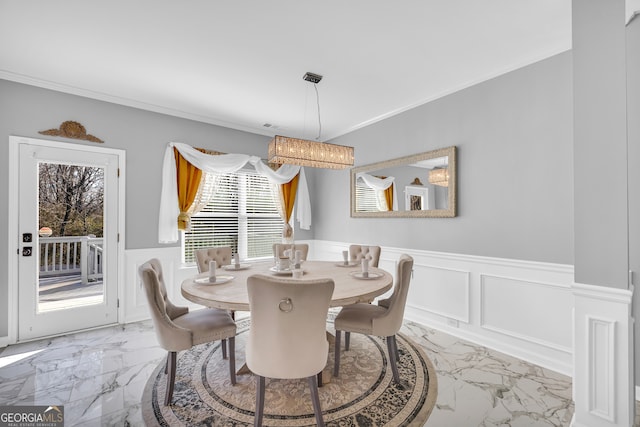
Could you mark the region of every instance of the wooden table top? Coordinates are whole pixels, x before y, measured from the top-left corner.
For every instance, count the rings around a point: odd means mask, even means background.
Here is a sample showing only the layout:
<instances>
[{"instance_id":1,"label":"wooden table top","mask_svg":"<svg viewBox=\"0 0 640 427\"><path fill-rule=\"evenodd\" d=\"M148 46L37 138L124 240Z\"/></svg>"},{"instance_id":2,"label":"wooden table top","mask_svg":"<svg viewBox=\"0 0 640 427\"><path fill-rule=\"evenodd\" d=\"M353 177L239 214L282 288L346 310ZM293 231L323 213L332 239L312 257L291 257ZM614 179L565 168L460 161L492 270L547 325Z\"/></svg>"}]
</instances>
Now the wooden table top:
<instances>
[{"instance_id":1,"label":"wooden table top","mask_svg":"<svg viewBox=\"0 0 640 427\"><path fill-rule=\"evenodd\" d=\"M304 261L301 267L305 273L301 280L312 280L322 278L333 278L335 286L330 307L343 306L360 302L370 302L376 297L388 291L393 286L393 276L384 270L372 267L369 270L371 275L380 275L380 277L367 280L359 279L352 275L361 271L359 264L351 267L338 266L339 262L319 261ZM220 268L216 271L216 276L233 276L233 280L220 284L207 284L197 283L196 279L208 278L208 273L202 273L183 281L181 285L181 293L188 300L208 307L226 309L237 311L249 311L249 303L246 284L248 277L255 274L276 275L269 269L273 266L273 262L249 263L249 268L241 270L227 270ZM281 277L292 277L285 275Z\"/></svg>"}]
</instances>

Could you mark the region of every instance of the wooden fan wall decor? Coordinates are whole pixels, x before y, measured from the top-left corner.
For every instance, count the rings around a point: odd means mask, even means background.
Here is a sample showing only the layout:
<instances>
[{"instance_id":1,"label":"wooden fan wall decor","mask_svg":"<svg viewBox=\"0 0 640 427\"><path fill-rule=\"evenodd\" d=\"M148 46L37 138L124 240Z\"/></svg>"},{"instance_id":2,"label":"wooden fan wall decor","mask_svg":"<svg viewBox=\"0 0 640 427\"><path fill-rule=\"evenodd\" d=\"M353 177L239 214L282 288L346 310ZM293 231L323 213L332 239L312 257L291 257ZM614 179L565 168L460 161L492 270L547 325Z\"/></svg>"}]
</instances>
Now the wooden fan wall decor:
<instances>
[{"instance_id":1,"label":"wooden fan wall decor","mask_svg":"<svg viewBox=\"0 0 640 427\"><path fill-rule=\"evenodd\" d=\"M52 129L41 131L39 131L40 134L54 136L64 137L68 138L75 139L85 140L98 143L103 143L104 141L91 134L87 134L85 127L81 124L75 121L64 121L58 129Z\"/></svg>"}]
</instances>

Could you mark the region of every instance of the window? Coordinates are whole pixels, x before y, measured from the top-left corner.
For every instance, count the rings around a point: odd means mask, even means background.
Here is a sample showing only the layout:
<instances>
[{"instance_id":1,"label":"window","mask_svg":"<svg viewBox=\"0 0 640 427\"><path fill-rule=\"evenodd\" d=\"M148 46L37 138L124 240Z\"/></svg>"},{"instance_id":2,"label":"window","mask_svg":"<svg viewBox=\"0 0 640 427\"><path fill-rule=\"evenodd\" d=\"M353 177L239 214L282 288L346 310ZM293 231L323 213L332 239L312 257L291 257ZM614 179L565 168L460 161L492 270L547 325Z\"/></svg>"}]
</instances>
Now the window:
<instances>
[{"instance_id":1,"label":"window","mask_svg":"<svg viewBox=\"0 0 640 427\"><path fill-rule=\"evenodd\" d=\"M362 181L358 180L356 183L356 210L363 212L378 212L381 210L380 207L379 194L380 192L373 189L368 186ZM385 206L387 201L384 201Z\"/></svg>"},{"instance_id":2,"label":"window","mask_svg":"<svg viewBox=\"0 0 640 427\"><path fill-rule=\"evenodd\" d=\"M273 256L272 244L281 242L282 230L284 223L279 214L277 203L277 193L267 178L252 170L242 170L234 173L221 175L216 178L216 191L212 201L200 212L191 218L191 231L184 232L183 245L183 263L195 262L194 249L216 246L230 246L234 252L238 252L242 259L255 259Z\"/></svg>"}]
</instances>

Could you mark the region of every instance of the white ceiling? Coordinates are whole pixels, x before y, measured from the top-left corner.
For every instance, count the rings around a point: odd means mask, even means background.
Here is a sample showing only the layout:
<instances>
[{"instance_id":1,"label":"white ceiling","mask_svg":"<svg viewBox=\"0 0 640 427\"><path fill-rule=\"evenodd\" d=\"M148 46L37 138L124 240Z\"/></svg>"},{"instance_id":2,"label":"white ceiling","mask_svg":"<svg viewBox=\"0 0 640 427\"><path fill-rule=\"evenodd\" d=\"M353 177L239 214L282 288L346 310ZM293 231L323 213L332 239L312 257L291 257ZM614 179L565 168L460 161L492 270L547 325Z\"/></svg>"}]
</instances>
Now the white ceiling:
<instances>
[{"instance_id":1,"label":"white ceiling","mask_svg":"<svg viewBox=\"0 0 640 427\"><path fill-rule=\"evenodd\" d=\"M193 0L189 1L127 0L91 1L81 0L0 0L0 78L39 86L266 135L280 134L316 140L319 130L314 86L301 78L307 70L325 76L318 85L322 140L327 140L469 86L567 50L571 48L571 0L328 0L312 2L305 0ZM263 127L266 122L277 126L276 130Z\"/></svg>"}]
</instances>

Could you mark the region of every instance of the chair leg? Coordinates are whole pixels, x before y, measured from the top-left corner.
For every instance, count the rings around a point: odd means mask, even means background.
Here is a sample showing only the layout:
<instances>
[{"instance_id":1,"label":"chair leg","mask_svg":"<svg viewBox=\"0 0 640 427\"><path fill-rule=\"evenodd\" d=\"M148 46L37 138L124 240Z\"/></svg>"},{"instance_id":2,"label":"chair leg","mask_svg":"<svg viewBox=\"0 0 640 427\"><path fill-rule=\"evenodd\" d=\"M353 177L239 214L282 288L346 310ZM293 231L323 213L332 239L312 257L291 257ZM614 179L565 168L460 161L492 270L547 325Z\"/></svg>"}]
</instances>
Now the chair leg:
<instances>
[{"instance_id":1,"label":"chair leg","mask_svg":"<svg viewBox=\"0 0 640 427\"><path fill-rule=\"evenodd\" d=\"M341 331L336 329L335 334L335 345L334 366L334 377L338 378L339 374L340 352L341 338Z\"/></svg>"},{"instance_id":2,"label":"chair leg","mask_svg":"<svg viewBox=\"0 0 640 427\"><path fill-rule=\"evenodd\" d=\"M323 419L322 412L320 404L318 389L318 385L316 381L316 376L309 376L308 379L315 415L316 421L317 426L321 427L325 426Z\"/></svg>"},{"instance_id":3,"label":"chair leg","mask_svg":"<svg viewBox=\"0 0 640 427\"><path fill-rule=\"evenodd\" d=\"M229 362L230 374L231 384L234 385L236 384L236 378L235 355L235 337L231 337L228 339L229 349Z\"/></svg>"},{"instance_id":4,"label":"chair leg","mask_svg":"<svg viewBox=\"0 0 640 427\"><path fill-rule=\"evenodd\" d=\"M400 356L397 344L397 339L395 334L393 337L394 345L396 352L396 362L399 361L400 357Z\"/></svg>"},{"instance_id":5,"label":"chair leg","mask_svg":"<svg viewBox=\"0 0 640 427\"><path fill-rule=\"evenodd\" d=\"M264 407L265 382L265 377L261 376L257 376L256 399L256 405L254 421L254 427L262 427L262 422Z\"/></svg>"},{"instance_id":6,"label":"chair leg","mask_svg":"<svg viewBox=\"0 0 640 427\"><path fill-rule=\"evenodd\" d=\"M227 341L226 339L222 339L221 343L222 351L222 356L225 361L228 357L227 352Z\"/></svg>"},{"instance_id":7,"label":"chair leg","mask_svg":"<svg viewBox=\"0 0 640 427\"><path fill-rule=\"evenodd\" d=\"M345 334L345 351L348 351L350 347L350 332L346 331Z\"/></svg>"},{"instance_id":8,"label":"chair leg","mask_svg":"<svg viewBox=\"0 0 640 427\"><path fill-rule=\"evenodd\" d=\"M176 360L177 352L169 352L167 359L167 364L166 368L168 372L167 371L165 399L164 405L167 406L171 404L172 396L174 388L175 377L176 371Z\"/></svg>"},{"instance_id":9,"label":"chair leg","mask_svg":"<svg viewBox=\"0 0 640 427\"><path fill-rule=\"evenodd\" d=\"M395 345L395 336L388 336L386 339L387 343L389 358L393 374L394 381L399 384L400 380L396 362L396 357L397 349Z\"/></svg>"}]
</instances>

